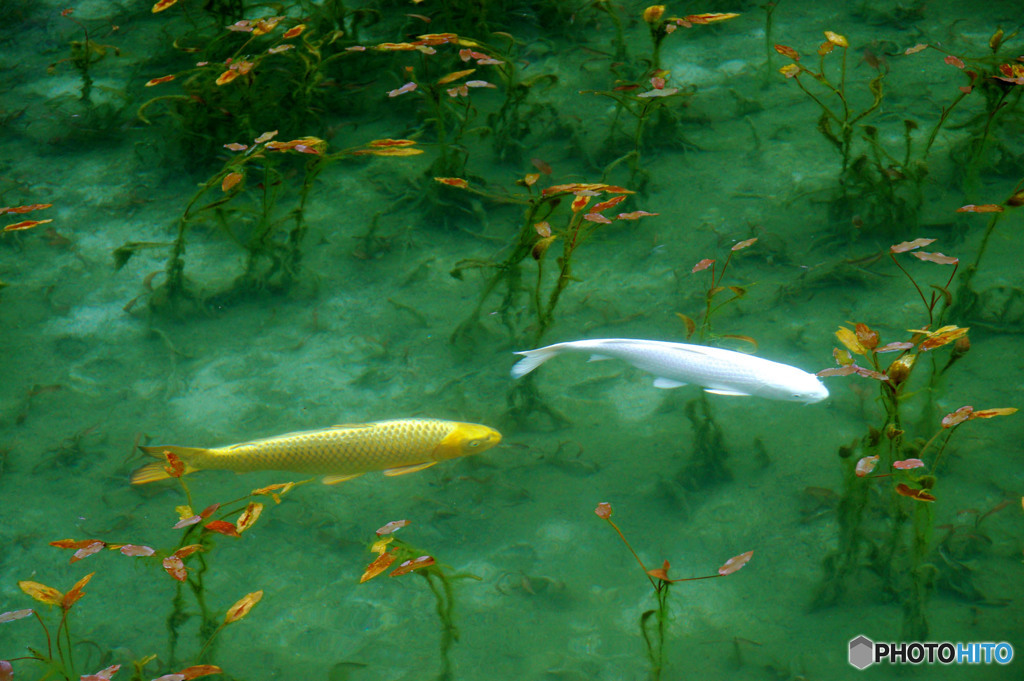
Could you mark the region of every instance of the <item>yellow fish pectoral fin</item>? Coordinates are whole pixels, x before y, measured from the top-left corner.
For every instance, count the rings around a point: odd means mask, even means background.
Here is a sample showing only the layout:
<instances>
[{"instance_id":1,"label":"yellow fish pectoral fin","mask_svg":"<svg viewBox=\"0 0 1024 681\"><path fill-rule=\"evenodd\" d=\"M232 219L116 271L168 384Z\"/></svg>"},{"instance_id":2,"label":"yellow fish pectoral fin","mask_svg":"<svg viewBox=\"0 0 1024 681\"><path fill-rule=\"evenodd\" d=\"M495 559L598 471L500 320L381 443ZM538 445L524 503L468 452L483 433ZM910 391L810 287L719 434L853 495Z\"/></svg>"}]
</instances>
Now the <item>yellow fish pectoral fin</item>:
<instances>
[{"instance_id":1,"label":"yellow fish pectoral fin","mask_svg":"<svg viewBox=\"0 0 1024 681\"><path fill-rule=\"evenodd\" d=\"M398 467L385 470L382 472L386 476L396 476L403 475L420 471L430 467L436 465L436 461L429 462Z\"/></svg>"},{"instance_id":2,"label":"yellow fish pectoral fin","mask_svg":"<svg viewBox=\"0 0 1024 681\"><path fill-rule=\"evenodd\" d=\"M353 479L364 474L360 471L359 473L340 475L332 475L324 476L322 480L323 484L328 485L333 485Z\"/></svg>"}]
</instances>

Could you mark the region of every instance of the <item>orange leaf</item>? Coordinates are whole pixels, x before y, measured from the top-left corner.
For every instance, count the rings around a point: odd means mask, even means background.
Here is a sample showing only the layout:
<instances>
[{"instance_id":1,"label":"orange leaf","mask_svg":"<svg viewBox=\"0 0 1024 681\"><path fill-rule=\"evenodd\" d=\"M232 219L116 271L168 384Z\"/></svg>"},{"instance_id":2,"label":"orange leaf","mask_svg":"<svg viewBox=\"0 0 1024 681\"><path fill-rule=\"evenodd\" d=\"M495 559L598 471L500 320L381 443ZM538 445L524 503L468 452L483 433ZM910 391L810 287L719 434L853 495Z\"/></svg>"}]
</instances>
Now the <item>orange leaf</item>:
<instances>
[{"instance_id":1,"label":"orange leaf","mask_svg":"<svg viewBox=\"0 0 1024 681\"><path fill-rule=\"evenodd\" d=\"M603 519L608 520L611 516L613 512L611 505L607 502L600 502L595 509L595 514Z\"/></svg>"},{"instance_id":2,"label":"orange leaf","mask_svg":"<svg viewBox=\"0 0 1024 681\"><path fill-rule=\"evenodd\" d=\"M944 58L944 62L949 65L953 65L959 69L965 69L965 64L963 60L953 55L948 55Z\"/></svg>"},{"instance_id":3,"label":"orange leaf","mask_svg":"<svg viewBox=\"0 0 1024 681\"><path fill-rule=\"evenodd\" d=\"M280 496L275 492L280 489L282 495L290 491L297 484L293 482L289 482L287 483L281 483L273 484L253 491L249 494L256 495L268 495L272 497L276 503L280 503Z\"/></svg>"},{"instance_id":4,"label":"orange leaf","mask_svg":"<svg viewBox=\"0 0 1024 681\"><path fill-rule=\"evenodd\" d=\"M795 61L799 61L800 57L798 52L794 49L790 47L783 45L777 44L773 47L778 53L783 55Z\"/></svg>"},{"instance_id":5,"label":"orange leaf","mask_svg":"<svg viewBox=\"0 0 1024 681\"><path fill-rule=\"evenodd\" d=\"M1006 415L1010 415L1017 412L1018 408L992 408L988 409L975 411L969 415L969 419L984 418L992 418L996 416Z\"/></svg>"},{"instance_id":6,"label":"orange leaf","mask_svg":"<svg viewBox=\"0 0 1024 681\"><path fill-rule=\"evenodd\" d=\"M149 87L176 79L176 75L167 75L162 77L154 78L146 82L144 86Z\"/></svg>"},{"instance_id":7,"label":"orange leaf","mask_svg":"<svg viewBox=\"0 0 1024 681\"><path fill-rule=\"evenodd\" d=\"M944 265L956 265L959 261L957 257L947 256L941 253L936 253L922 252L918 251L911 254L923 261L931 262Z\"/></svg>"},{"instance_id":8,"label":"orange leaf","mask_svg":"<svg viewBox=\"0 0 1024 681\"><path fill-rule=\"evenodd\" d=\"M305 24L298 24L285 32L283 35L283 38L288 39L293 38L299 36L303 32L306 27Z\"/></svg>"},{"instance_id":9,"label":"orange leaf","mask_svg":"<svg viewBox=\"0 0 1024 681\"><path fill-rule=\"evenodd\" d=\"M222 191L226 193L239 184L244 177L243 173L231 172L226 175L223 179L221 186Z\"/></svg>"},{"instance_id":10,"label":"orange leaf","mask_svg":"<svg viewBox=\"0 0 1024 681\"><path fill-rule=\"evenodd\" d=\"M666 568L656 568L647 571L647 574L653 577L662 581L669 582L674 581L670 579Z\"/></svg>"},{"instance_id":11,"label":"orange leaf","mask_svg":"<svg viewBox=\"0 0 1024 681\"><path fill-rule=\"evenodd\" d=\"M36 600L47 604L56 605L61 605L64 597L63 593L56 589L33 581L19 581L18 584L22 591Z\"/></svg>"},{"instance_id":12,"label":"orange leaf","mask_svg":"<svg viewBox=\"0 0 1024 681\"><path fill-rule=\"evenodd\" d=\"M237 78L241 73L237 70L229 69L221 74L215 81L216 85L220 86L228 83L232 81Z\"/></svg>"},{"instance_id":13,"label":"orange leaf","mask_svg":"<svg viewBox=\"0 0 1024 681\"><path fill-rule=\"evenodd\" d=\"M721 576L726 576L736 572L744 567L752 557L754 552L752 550L733 557L729 559L719 568L718 573Z\"/></svg>"},{"instance_id":14,"label":"orange leaf","mask_svg":"<svg viewBox=\"0 0 1024 681\"><path fill-rule=\"evenodd\" d=\"M54 204L32 204L23 206L9 207L0 208L0 214L5 214L9 213L22 214L51 207Z\"/></svg>"},{"instance_id":15,"label":"orange leaf","mask_svg":"<svg viewBox=\"0 0 1024 681\"><path fill-rule=\"evenodd\" d=\"M537 158L532 158L531 163L538 171L545 175L551 175L553 171L550 165L541 159Z\"/></svg>"},{"instance_id":16,"label":"orange leaf","mask_svg":"<svg viewBox=\"0 0 1024 681\"><path fill-rule=\"evenodd\" d=\"M427 554L401 563L399 567L390 573L391 578L401 576L418 569L426 568L435 564L435 559Z\"/></svg>"},{"instance_id":17,"label":"orange leaf","mask_svg":"<svg viewBox=\"0 0 1024 681\"><path fill-rule=\"evenodd\" d=\"M192 516L182 519L173 525L172 529L179 529L199 523L203 518L199 515L192 515Z\"/></svg>"},{"instance_id":18,"label":"orange leaf","mask_svg":"<svg viewBox=\"0 0 1024 681\"><path fill-rule=\"evenodd\" d=\"M927 338L920 344L920 349L925 351L937 348L947 344L967 335L969 329L948 325L941 328L933 332L929 332Z\"/></svg>"},{"instance_id":19,"label":"orange leaf","mask_svg":"<svg viewBox=\"0 0 1024 681\"><path fill-rule=\"evenodd\" d=\"M438 80L436 84L439 85L444 85L452 82L470 74L474 73L476 69L467 69L450 73Z\"/></svg>"},{"instance_id":20,"label":"orange leaf","mask_svg":"<svg viewBox=\"0 0 1024 681\"><path fill-rule=\"evenodd\" d=\"M254 140L254 144L260 144L268 142L278 135L279 130L271 130L263 133Z\"/></svg>"},{"instance_id":21,"label":"orange leaf","mask_svg":"<svg viewBox=\"0 0 1024 681\"><path fill-rule=\"evenodd\" d=\"M395 554L390 552L384 552L377 557L366 569L360 579L361 584L377 576L386 570L395 561Z\"/></svg>"},{"instance_id":22,"label":"orange leaf","mask_svg":"<svg viewBox=\"0 0 1024 681\"><path fill-rule=\"evenodd\" d=\"M757 242L758 238L752 238L745 240L741 241L733 245L730 250L735 251L741 250L746 248Z\"/></svg>"},{"instance_id":23,"label":"orange leaf","mask_svg":"<svg viewBox=\"0 0 1024 681\"><path fill-rule=\"evenodd\" d=\"M284 17L270 17L272 18L258 20L252 32L254 36L264 35L271 32Z\"/></svg>"},{"instance_id":24,"label":"orange leaf","mask_svg":"<svg viewBox=\"0 0 1024 681\"><path fill-rule=\"evenodd\" d=\"M896 492L901 495L912 498L916 500L928 502L933 502L937 499L933 495L925 491L912 488L905 484L901 483L896 486Z\"/></svg>"},{"instance_id":25,"label":"orange leaf","mask_svg":"<svg viewBox=\"0 0 1024 681\"><path fill-rule=\"evenodd\" d=\"M689 15L683 18L683 21L695 24L705 24L728 20L741 16L737 13L701 13L703 14Z\"/></svg>"},{"instance_id":26,"label":"orange leaf","mask_svg":"<svg viewBox=\"0 0 1024 681\"><path fill-rule=\"evenodd\" d=\"M450 186L464 189L468 189L468 182L465 180L460 178L438 177L434 177L435 181Z\"/></svg>"},{"instance_id":27,"label":"orange leaf","mask_svg":"<svg viewBox=\"0 0 1024 681\"><path fill-rule=\"evenodd\" d=\"M189 681L192 679L207 675L223 673L222 669L215 665L193 665L179 672L185 681Z\"/></svg>"},{"instance_id":28,"label":"orange leaf","mask_svg":"<svg viewBox=\"0 0 1024 681\"><path fill-rule=\"evenodd\" d=\"M410 524L410 520L397 520L395 521L391 521L380 528L376 530L376 535L379 536L391 534L396 531Z\"/></svg>"},{"instance_id":29,"label":"orange leaf","mask_svg":"<svg viewBox=\"0 0 1024 681\"><path fill-rule=\"evenodd\" d=\"M694 273L705 270L715 263L715 259L703 259L696 264L695 264L690 273Z\"/></svg>"},{"instance_id":30,"label":"orange leaf","mask_svg":"<svg viewBox=\"0 0 1024 681\"><path fill-rule=\"evenodd\" d=\"M192 544L180 548L175 551L173 555L181 559L183 559L196 552L204 550L201 544Z\"/></svg>"},{"instance_id":31,"label":"orange leaf","mask_svg":"<svg viewBox=\"0 0 1024 681\"><path fill-rule=\"evenodd\" d=\"M935 239L919 238L912 241L903 242L890 247L890 253L901 253L914 250L921 247L926 246L934 242Z\"/></svg>"},{"instance_id":32,"label":"orange leaf","mask_svg":"<svg viewBox=\"0 0 1024 681\"><path fill-rule=\"evenodd\" d=\"M910 349L914 347L914 343L904 342L892 342L875 349L875 353L885 353Z\"/></svg>"},{"instance_id":33,"label":"orange leaf","mask_svg":"<svg viewBox=\"0 0 1024 681\"><path fill-rule=\"evenodd\" d=\"M904 53L905 55L909 55L917 53L926 49L930 46L926 44L916 44L916 45L906 49Z\"/></svg>"},{"instance_id":34,"label":"orange leaf","mask_svg":"<svg viewBox=\"0 0 1024 681\"><path fill-rule=\"evenodd\" d=\"M578 212L584 208L589 202L592 196L582 195L578 195L572 200L571 208L574 213Z\"/></svg>"},{"instance_id":35,"label":"orange leaf","mask_svg":"<svg viewBox=\"0 0 1024 681\"><path fill-rule=\"evenodd\" d=\"M178 555L172 555L163 559L162 564L163 568L175 579L182 582L186 581L187 577L187 571L181 559Z\"/></svg>"},{"instance_id":36,"label":"orange leaf","mask_svg":"<svg viewBox=\"0 0 1024 681\"><path fill-rule=\"evenodd\" d=\"M80 681L110 681L111 677L120 669L121 665L112 665L93 674L80 676Z\"/></svg>"},{"instance_id":37,"label":"orange leaf","mask_svg":"<svg viewBox=\"0 0 1024 681\"><path fill-rule=\"evenodd\" d=\"M843 376L849 375L857 372L859 368L853 364L848 364L841 367L835 368L831 368L819 371L815 375L820 377Z\"/></svg>"},{"instance_id":38,"label":"orange leaf","mask_svg":"<svg viewBox=\"0 0 1024 681\"><path fill-rule=\"evenodd\" d=\"M866 325L861 323L855 323L855 333L857 338L863 346L869 350L873 350L877 346L879 339L879 334L875 331L871 329Z\"/></svg>"},{"instance_id":39,"label":"orange leaf","mask_svg":"<svg viewBox=\"0 0 1024 681\"><path fill-rule=\"evenodd\" d=\"M609 208L611 208L626 200L627 196L625 195L618 195L601 202L592 207L590 213L599 213Z\"/></svg>"},{"instance_id":40,"label":"orange leaf","mask_svg":"<svg viewBox=\"0 0 1024 681\"><path fill-rule=\"evenodd\" d=\"M157 13L163 11L176 4L177 0L159 0L152 6L152 13Z\"/></svg>"},{"instance_id":41,"label":"orange leaf","mask_svg":"<svg viewBox=\"0 0 1024 681\"><path fill-rule=\"evenodd\" d=\"M243 144L237 143L231 143L227 144L222 145L228 149L234 151L243 151L249 148L248 146Z\"/></svg>"},{"instance_id":42,"label":"orange leaf","mask_svg":"<svg viewBox=\"0 0 1024 681\"><path fill-rule=\"evenodd\" d=\"M245 510L237 520L235 524L236 531L240 534L252 526L258 519L264 507L263 504L256 502L250 502Z\"/></svg>"},{"instance_id":43,"label":"orange leaf","mask_svg":"<svg viewBox=\"0 0 1024 681\"><path fill-rule=\"evenodd\" d=\"M385 139L373 140L366 145L370 147L406 147L415 145L417 142L414 140L385 138Z\"/></svg>"},{"instance_id":44,"label":"orange leaf","mask_svg":"<svg viewBox=\"0 0 1024 681\"><path fill-rule=\"evenodd\" d=\"M89 539L87 540L80 540L65 539L54 541L49 543L49 545L59 548L66 549L73 549L78 550L87 547L100 540Z\"/></svg>"},{"instance_id":45,"label":"orange leaf","mask_svg":"<svg viewBox=\"0 0 1024 681\"><path fill-rule=\"evenodd\" d=\"M592 222L604 224L610 224L612 220L598 213L591 212L584 215L583 219Z\"/></svg>"},{"instance_id":46,"label":"orange leaf","mask_svg":"<svg viewBox=\"0 0 1024 681\"><path fill-rule=\"evenodd\" d=\"M880 457L876 455L861 458L857 463L855 467L855 473L857 477L864 477L874 470L878 462Z\"/></svg>"},{"instance_id":47,"label":"orange leaf","mask_svg":"<svg viewBox=\"0 0 1024 681\"><path fill-rule=\"evenodd\" d=\"M550 225L547 221L543 221L534 225L534 229L539 236L546 238L551 236L551 229Z\"/></svg>"},{"instance_id":48,"label":"orange leaf","mask_svg":"<svg viewBox=\"0 0 1024 681\"><path fill-rule=\"evenodd\" d=\"M1003 208L1001 206L994 204L984 204L980 205L968 204L957 209L956 212L990 213L1003 212Z\"/></svg>"},{"instance_id":49,"label":"orange leaf","mask_svg":"<svg viewBox=\"0 0 1024 681\"><path fill-rule=\"evenodd\" d=\"M46 219L44 220L27 220L5 226L3 230L4 232L27 230L42 224L50 223L53 219Z\"/></svg>"},{"instance_id":50,"label":"orange leaf","mask_svg":"<svg viewBox=\"0 0 1024 681\"><path fill-rule=\"evenodd\" d=\"M529 173L524 176L523 182L526 186L531 187L538 181L540 177L540 173Z\"/></svg>"},{"instance_id":51,"label":"orange leaf","mask_svg":"<svg viewBox=\"0 0 1024 681\"><path fill-rule=\"evenodd\" d=\"M228 522L220 520L215 520L209 522L204 526L207 530L236 538L241 536L234 525Z\"/></svg>"},{"instance_id":52,"label":"orange leaf","mask_svg":"<svg viewBox=\"0 0 1024 681\"><path fill-rule=\"evenodd\" d=\"M263 590L258 590L260 591L249 593L232 606L228 611L225 618L225 624L229 624L239 620L246 616L255 604L259 602L263 595Z\"/></svg>"},{"instance_id":53,"label":"orange leaf","mask_svg":"<svg viewBox=\"0 0 1024 681\"><path fill-rule=\"evenodd\" d=\"M406 148L374 148L357 150L352 153L356 155L366 155L389 156L400 157L416 155L424 153L422 149L408 147Z\"/></svg>"},{"instance_id":54,"label":"orange leaf","mask_svg":"<svg viewBox=\"0 0 1024 681\"><path fill-rule=\"evenodd\" d=\"M920 459L913 458L899 461L894 461L892 465L894 469L907 470L925 466L924 462Z\"/></svg>"},{"instance_id":55,"label":"orange leaf","mask_svg":"<svg viewBox=\"0 0 1024 681\"><path fill-rule=\"evenodd\" d=\"M683 322L687 328L687 340L691 337L696 330L696 324L693 319L686 315L678 312L676 314Z\"/></svg>"},{"instance_id":56,"label":"orange leaf","mask_svg":"<svg viewBox=\"0 0 1024 681\"><path fill-rule=\"evenodd\" d=\"M64 596L61 603L62 609L66 611L70 609L84 594L82 590L89 582L95 573L90 573L78 581Z\"/></svg>"}]
</instances>

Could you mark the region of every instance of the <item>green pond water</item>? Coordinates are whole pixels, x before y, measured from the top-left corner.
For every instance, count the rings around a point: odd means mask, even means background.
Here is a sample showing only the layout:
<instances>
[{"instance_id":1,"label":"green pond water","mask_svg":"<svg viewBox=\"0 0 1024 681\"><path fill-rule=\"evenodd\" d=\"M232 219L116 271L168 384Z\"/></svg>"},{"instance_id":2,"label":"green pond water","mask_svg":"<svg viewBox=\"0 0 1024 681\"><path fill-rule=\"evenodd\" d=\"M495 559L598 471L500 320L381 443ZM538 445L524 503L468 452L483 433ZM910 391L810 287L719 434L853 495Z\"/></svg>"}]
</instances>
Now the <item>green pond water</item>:
<instances>
[{"instance_id":1,"label":"green pond water","mask_svg":"<svg viewBox=\"0 0 1024 681\"><path fill-rule=\"evenodd\" d=\"M53 220L0 235L0 613L35 608L53 637L51 650L34 615L0 623L0 659L13 660L14 679L71 678L121 664L113 679L152 679L206 662L233 679L514 680L1021 678L1021 663L851 667L850 639L1010 643L1023 656L1024 455L1020 413L942 428L943 417L968 404L977 410L1022 407L1024 304L1019 187L1024 175L1017 2L710 2L669 5L658 23L660 70L655 71L644 3L536 2L205 3L184 0L158 14L145 2L63 4L6 0L0 6L0 206L53 206L4 216L0 228L28 220ZM223 502L210 518L233 522L249 500L265 504L261 518L238 538L174 526L187 497L174 480L131 486L130 472L151 461L136 444L222 445L335 424L427 416L486 424L502 431L501 446L412 474L297 486L280 499L246 496L255 488L309 478L298 473L202 471L186 476L193 512ZM815 405L653 388L651 376L620 362L561 356L518 382L509 375L516 350L585 338L688 339L683 314L699 327L689 340L740 350L815 372L836 367L837 328L861 323L909 349L854 360L881 373L902 353L918 362L899 390L899 429L886 415L882 374L823 377L832 395ZM379 526L409 519L396 538L438 562L427 572L360 582ZM671 585L659 661L655 585L642 571L671 562L670 578L713 576L728 558L753 551L749 564L727 577ZM18 582L38 582L64 592L94 571L57 638L62 607L32 600ZM61 538L152 547L154 556L130 558L110 549L72 563ZM927 325L969 327L970 344L921 349ZM200 650L233 603L259 590L263 599ZM161 563L181 545L205 546L184 560L190 583L176 582ZM565 250L578 240L550 321L541 325ZM889 247L919 238L936 240L916 250L959 258L928 263ZM616 185L637 193L576 186L543 203L543 188L573 183ZM705 25L664 20L712 11L740 15ZM285 16L262 37L230 23ZM308 138L296 149L274 151L254 139L277 129L276 143ZM853 463L877 452L876 477L854 477ZM596 221L581 216L615 195L627 197ZM594 511L602 501L637 554ZM423 150L414 156L338 153L388 148ZM463 35L396 47L429 32ZM896 471L892 461L920 457L925 467ZM447 625L434 595L453 594ZM381 139L414 140L413 146L366 147ZM469 189L441 185L434 176L466 179ZM956 212L968 203L1004 212Z\"/></svg>"}]
</instances>

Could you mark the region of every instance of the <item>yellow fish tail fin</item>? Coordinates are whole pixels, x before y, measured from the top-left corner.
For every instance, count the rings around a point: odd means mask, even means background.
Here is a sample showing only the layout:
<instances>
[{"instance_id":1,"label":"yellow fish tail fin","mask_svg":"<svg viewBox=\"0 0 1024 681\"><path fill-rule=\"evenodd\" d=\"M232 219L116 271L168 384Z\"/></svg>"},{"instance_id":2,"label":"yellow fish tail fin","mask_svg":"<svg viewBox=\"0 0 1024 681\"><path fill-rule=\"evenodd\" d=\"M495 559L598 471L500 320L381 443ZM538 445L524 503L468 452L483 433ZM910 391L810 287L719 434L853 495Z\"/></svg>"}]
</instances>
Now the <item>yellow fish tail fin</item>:
<instances>
[{"instance_id":1,"label":"yellow fish tail fin","mask_svg":"<svg viewBox=\"0 0 1024 681\"><path fill-rule=\"evenodd\" d=\"M131 484L143 484L171 478L172 477L166 470L167 463L165 459L164 452L170 452L174 454L181 460L185 467L184 475L200 469L190 463L207 450L199 448L169 445L163 446L138 446L146 453L160 458L161 460L147 464L132 472L131 479Z\"/></svg>"}]
</instances>

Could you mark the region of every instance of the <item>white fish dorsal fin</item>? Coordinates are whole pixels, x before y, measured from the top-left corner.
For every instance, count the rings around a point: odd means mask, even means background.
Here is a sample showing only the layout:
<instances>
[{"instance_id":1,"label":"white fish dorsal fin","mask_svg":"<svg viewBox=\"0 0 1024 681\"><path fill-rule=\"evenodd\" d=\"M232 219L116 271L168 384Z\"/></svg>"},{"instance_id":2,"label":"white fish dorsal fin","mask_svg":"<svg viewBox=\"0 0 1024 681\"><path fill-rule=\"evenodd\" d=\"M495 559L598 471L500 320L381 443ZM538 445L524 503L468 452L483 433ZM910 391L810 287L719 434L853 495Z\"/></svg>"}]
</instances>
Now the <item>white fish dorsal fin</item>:
<instances>
[{"instance_id":1,"label":"white fish dorsal fin","mask_svg":"<svg viewBox=\"0 0 1024 681\"><path fill-rule=\"evenodd\" d=\"M653 382L654 387L661 389L675 389L686 385L686 383L663 377L656 377Z\"/></svg>"},{"instance_id":2,"label":"white fish dorsal fin","mask_svg":"<svg viewBox=\"0 0 1024 681\"><path fill-rule=\"evenodd\" d=\"M705 392L713 394L729 396L750 396L749 393L742 392L734 390L720 389L705 388Z\"/></svg>"},{"instance_id":3,"label":"white fish dorsal fin","mask_svg":"<svg viewBox=\"0 0 1024 681\"><path fill-rule=\"evenodd\" d=\"M433 461L424 463L415 464L383 470L384 475L389 477L403 475L420 471L430 467L436 465L437 461Z\"/></svg>"},{"instance_id":4,"label":"white fish dorsal fin","mask_svg":"<svg viewBox=\"0 0 1024 681\"><path fill-rule=\"evenodd\" d=\"M328 485L333 485L353 479L363 475L363 472L344 475L332 475L324 476L322 480L323 484Z\"/></svg>"},{"instance_id":5,"label":"white fish dorsal fin","mask_svg":"<svg viewBox=\"0 0 1024 681\"><path fill-rule=\"evenodd\" d=\"M593 362L609 360L614 359L608 356L594 353L589 356L588 362Z\"/></svg>"}]
</instances>

